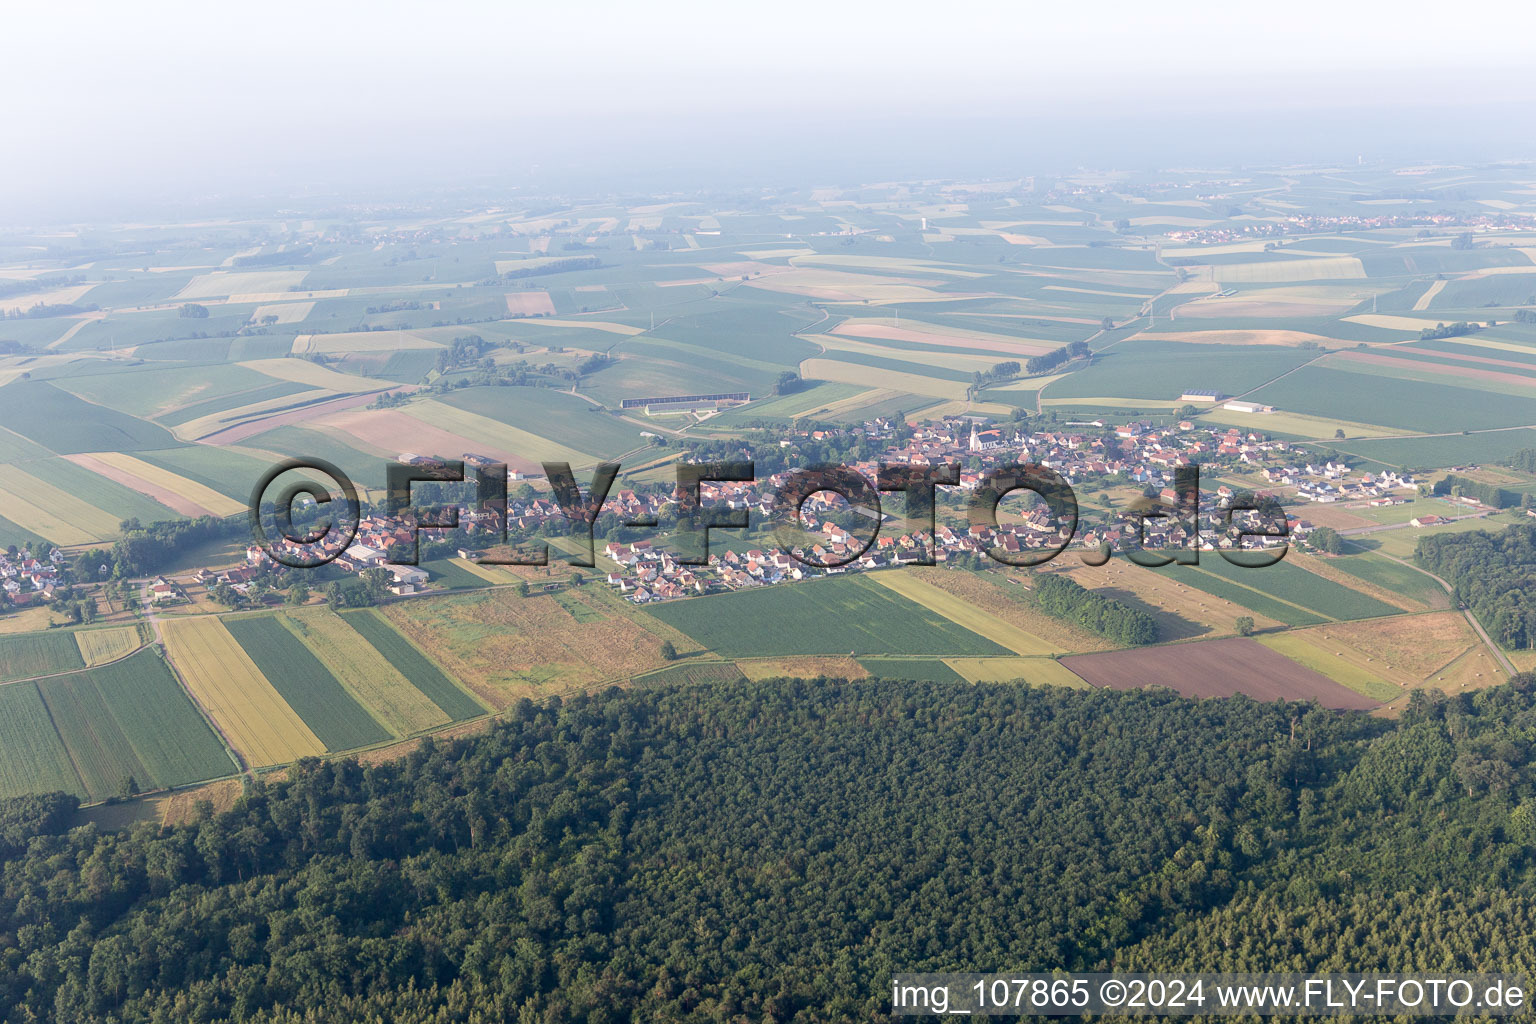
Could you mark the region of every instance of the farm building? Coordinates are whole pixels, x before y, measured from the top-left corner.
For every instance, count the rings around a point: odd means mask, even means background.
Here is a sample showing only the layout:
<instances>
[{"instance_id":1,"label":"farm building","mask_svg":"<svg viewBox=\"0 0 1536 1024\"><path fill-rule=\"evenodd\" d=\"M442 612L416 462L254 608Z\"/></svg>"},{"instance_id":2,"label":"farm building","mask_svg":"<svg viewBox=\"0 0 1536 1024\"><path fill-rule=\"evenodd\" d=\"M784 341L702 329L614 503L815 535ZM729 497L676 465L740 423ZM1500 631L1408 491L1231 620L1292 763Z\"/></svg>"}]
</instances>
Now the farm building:
<instances>
[{"instance_id":1,"label":"farm building","mask_svg":"<svg viewBox=\"0 0 1536 1024\"><path fill-rule=\"evenodd\" d=\"M1275 412L1273 406L1247 401L1230 401L1223 404L1223 409L1237 412L1266 414Z\"/></svg>"},{"instance_id":2,"label":"farm building","mask_svg":"<svg viewBox=\"0 0 1536 1024\"><path fill-rule=\"evenodd\" d=\"M1215 390L1197 389L1187 389L1180 395L1180 401L1191 402L1218 402L1225 396L1220 392Z\"/></svg>"}]
</instances>

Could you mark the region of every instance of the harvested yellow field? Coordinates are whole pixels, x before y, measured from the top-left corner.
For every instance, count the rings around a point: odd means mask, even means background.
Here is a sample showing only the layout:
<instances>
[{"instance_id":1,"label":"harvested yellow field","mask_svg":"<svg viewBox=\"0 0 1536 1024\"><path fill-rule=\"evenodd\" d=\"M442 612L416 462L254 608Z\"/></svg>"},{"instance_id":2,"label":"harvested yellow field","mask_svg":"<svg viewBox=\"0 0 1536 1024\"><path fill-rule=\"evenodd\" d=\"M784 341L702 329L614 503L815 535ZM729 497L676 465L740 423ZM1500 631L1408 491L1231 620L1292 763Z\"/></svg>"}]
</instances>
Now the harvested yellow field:
<instances>
[{"instance_id":1,"label":"harvested yellow field","mask_svg":"<svg viewBox=\"0 0 1536 1024\"><path fill-rule=\"evenodd\" d=\"M1047 285L1042 287L1041 291L1056 291L1127 298L1144 301L1152 298L1154 296L1144 293L1136 293L1058 285Z\"/></svg>"},{"instance_id":2,"label":"harvested yellow field","mask_svg":"<svg viewBox=\"0 0 1536 1024\"><path fill-rule=\"evenodd\" d=\"M1402 429L1282 411L1271 413L1245 413L1217 407L1201 417L1215 423L1270 433L1289 433L1300 437L1321 439L1334 438L1336 430L1344 430L1347 437L1372 437L1401 435Z\"/></svg>"},{"instance_id":3,"label":"harvested yellow field","mask_svg":"<svg viewBox=\"0 0 1536 1024\"><path fill-rule=\"evenodd\" d=\"M280 325L303 321L309 316L315 305L315 301L263 304L251 313L251 321L259 324L269 316L276 317L275 323Z\"/></svg>"},{"instance_id":4,"label":"harvested yellow field","mask_svg":"<svg viewBox=\"0 0 1536 1024\"><path fill-rule=\"evenodd\" d=\"M1370 658L1362 665L1357 657L1347 658L1339 651L1328 651L1329 644L1299 632L1288 632L1259 638L1260 643L1305 667L1313 670L1358 693L1382 702L1390 702L1406 692L1402 684L1387 680L1381 672L1371 670L1375 664Z\"/></svg>"},{"instance_id":5,"label":"harvested yellow field","mask_svg":"<svg viewBox=\"0 0 1536 1024\"><path fill-rule=\"evenodd\" d=\"M1058 653L1060 649L1043 638L1005 621L985 610L981 605L951 593L920 578L908 568L893 571L873 573L869 578L908 599L1020 655L1037 655Z\"/></svg>"},{"instance_id":6,"label":"harvested yellow field","mask_svg":"<svg viewBox=\"0 0 1536 1024\"><path fill-rule=\"evenodd\" d=\"M83 630L74 635L84 663L90 667L116 660L138 649L143 643L139 628L135 625L101 629Z\"/></svg>"},{"instance_id":7,"label":"harvested yellow field","mask_svg":"<svg viewBox=\"0 0 1536 1024\"><path fill-rule=\"evenodd\" d=\"M260 293L285 293L301 285L308 271L217 272L195 276L172 300L183 301Z\"/></svg>"},{"instance_id":8,"label":"harvested yellow field","mask_svg":"<svg viewBox=\"0 0 1536 1024\"><path fill-rule=\"evenodd\" d=\"M0 477L0 516L53 543L64 545L83 544L111 537L118 532L119 517L89 504L57 486L10 465Z\"/></svg>"},{"instance_id":9,"label":"harvested yellow field","mask_svg":"<svg viewBox=\"0 0 1536 1024\"><path fill-rule=\"evenodd\" d=\"M0 635L37 631L49 628L53 623L51 610L44 606L36 606L14 611L0 617Z\"/></svg>"},{"instance_id":10,"label":"harvested yellow field","mask_svg":"<svg viewBox=\"0 0 1536 1024\"><path fill-rule=\"evenodd\" d=\"M1448 279L1442 278L1434 281L1428 289L1419 298L1412 307L1412 311L1423 311L1428 309L1432 301L1445 287L1449 283Z\"/></svg>"},{"instance_id":11,"label":"harvested yellow field","mask_svg":"<svg viewBox=\"0 0 1536 1024\"><path fill-rule=\"evenodd\" d=\"M556 309L548 292L543 290L522 290L505 294L505 300L509 315L536 316L556 313Z\"/></svg>"},{"instance_id":12,"label":"harvested yellow field","mask_svg":"<svg viewBox=\"0 0 1536 1024\"><path fill-rule=\"evenodd\" d=\"M163 627L169 656L196 701L205 709L229 743L253 766L275 765L325 753L325 746L274 689L216 616L195 616L163 620Z\"/></svg>"},{"instance_id":13,"label":"harvested yellow field","mask_svg":"<svg viewBox=\"0 0 1536 1024\"><path fill-rule=\"evenodd\" d=\"M596 456L564 445L558 442L485 416L470 412L432 400L412 403L400 410L407 415L468 440L490 445L494 448L518 453L522 458L543 461L566 461L582 467L597 461Z\"/></svg>"},{"instance_id":14,"label":"harvested yellow field","mask_svg":"<svg viewBox=\"0 0 1536 1024\"><path fill-rule=\"evenodd\" d=\"M1064 554L1061 570L1082 586L1102 596L1145 610L1157 620L1161 640L1175 640L1208 635L1234 634L1236 617L1250 615L1258 628L1277 626L1278 622L1240 607L1225 603L1219 598L1180 583L1169 574L1142 567L1123 558L1114 558L1103 566L1071 565Z\"/></svg>"},{"instance_id":15,"label":"harvested yellow field","mask_svg":"<svg viewBox=\"0 0 1536 1024\"><path fill-rule=\"evenodd\" d=\"M1275 283L1317 280L1361 279L1367 276L1360 260L1356 257L1341 256L1333 257L1258 262L1223 265L1210 268L1211 279L1221 283Z\"/></svg>"},{"instance_id":16,"label":"harvested yellow field","mask_svg":"<svg viewBox=\"0 0 1536 1024\"><path fill-rule=\"evenodd\" d=\"M388 352L404 350L442 348L442 344L413 331L371 331L300 335L296 336L290 351L295 355L360 352Z\"/></svg>"},{"instance_id":17,"label":"harvested yellow field","mask_svg":"<svg viewBox=\"0 0 1536 1024\"><path fill-rule=\"evenodd\" d=\"M794 266L821 266L846 267L903 272L938 274L957 278L974 278L988 276L984 273L966 269L960 265L943 262L906 258L863 255L816 254L792 257L789 262ZM994 232L975 228L973 233L991 236ZM960 229L947 229L948 234L961 234ZM782 272L782 268L771 268Z\"/></svg>"},{"instance_id":18,"label":"harvested yellow field","mask_svg":"<svg viewBox=\"0 0 1536 1024\"><path fill-rule=\"evenodd\" d=\"M970 293L933 291L932 286L943 282L932 278L885 277L828 269L796 269L785 273L751 280L752 287L831 301L868 301L872 303L938 301L952 301L978 296Z\"/></svg>"},{"instance_id":19,"label":"harvested yellow field","mask_svg":"<svg viewBox=\"0 0 1536 1024\"><path fill-rule=\"evenodd\" d=\"M1323 673L1344 683L1344 675L1373 677L1394 688L1398 697L1418 687L1436 688L1453 693L1500 683L1505 677L1461 613L1450 610L1420 614L1351 622L1342 622L1286 631L1282 636L1322 653L1311 656L1323 663L1339 663ZM1280 652L1292 656L1291 648Z\"/></svg>"},{"instance_id":20,"label":"harvested yellow field","mask_svg":"<svg viewBox=\"0 0 1536 1024\"><path fill-rule=\"evenodd\" d=\"M1050 685L1078 689L1089 689L1089 684L1059 662L1049 657L996 658L943 658L944 663L967 680L974 683L993 683L1022 682L1032 685Z\"/></svg>"},{"instance_id":21,"label":"harvested yellow field","mask_svg":"<svg viewBox=\"0 0 1536 1024\"><path fill-rule=\"evenodd\" d=\"M619 335L630 336L644 333L644 328L608 321L564 319L541 317L519 322L517 326L571 327L591 329Z\"/></svg>"},{"instance_id":22,"label":"harvested yellow field","mask_svg":"<svg viewBox=\"0 0 1536 1024\"><path fill-rule=\"evenodd\" d=\"M205 485L127 454L118 452L98 452L64 457L69 460L131 488L185 515L197 516L205 514L226 517L246 511L246 504L229 497Z\"/></svg>"},{"instance_id":23,"label":"harvested yellow field","mask_svg":"<svg viewBox=\"0 0 1536 1024\"><path fill-rule=\"evenodd\" d=\"M0 299L0 313L20 313L38 305L67 305L76 303L95 286L90 283Z\"/></svg>"},{"instance_id":24,"label":"harvested yellow field","mask_svg":"<svg viewBox=\"0 0 1536 1024\"><path fill-rule=\"evenodd\" d=\"M288 611L279 618L304 641L306 646L330 672L384 727L397 736L406 736L450 722L450 717L408 680L375 648L339 616L326 607Z\"/></svg>"},{"instance_id":25,"label":"harvested yellow field","mask_svg":"<svg viewBox=\"0 0 1536 1024\"><path fill-rule=\"evenodd\" d=\"M801 656L793 657L737 660L736 665L747 678L754 681L778 677L808 679L820 677L847 679L866 679L870 674L867 669L852 658L844 656Z\"/></svg>"},{"instance_id":26,"label":"harvested yellow field","mask_svg":"<svg viewBox=\"0 0 1536 1024\"><path fill-rule=\"evenodd\" d=\"M368 392L378 390L384 385L377 380L340 372L303 359L293 358L270 358L244 361L238 365L277 379L304 384L314 388L345 394Z\"/></svg>"},{"instance_id":27,"label":"harvested yellow field","mask_svg":"<svg viewBox=\"0 0 1536 1024\"><path fill-rule=\"evenodd\" d=\"M1383 329L1409 331L1416 333L1425 328L1434 328L1438 322L1432 319L1408 317L1390 314L1359 314L1343 318L1345 321Z\"/></svg>"},{"instance_id":28,"label":"harvested yellow field","mask_svg":"<svg viewBox=\"0 0 1536 1024\"><path fill-rule=\"evenodd\" d=\"M471 560L456 557L447 560L452 564L493 584L503 585L514 582L519 578L502 567L491 565L483 565Z\"/></svg>"},{"instance_id":29,"label":"harvested yellow field","mask_svg":"<svg viewBox=\"0 0 1536 1024\"><path fill-rule=\"evenodd\" d=\"M803 379L848 383L952 400L964 400L966 393L966 385L958 382L840 361L833 358L814 357L800 362L800 372Z\"/></svg>"}]
</instances>

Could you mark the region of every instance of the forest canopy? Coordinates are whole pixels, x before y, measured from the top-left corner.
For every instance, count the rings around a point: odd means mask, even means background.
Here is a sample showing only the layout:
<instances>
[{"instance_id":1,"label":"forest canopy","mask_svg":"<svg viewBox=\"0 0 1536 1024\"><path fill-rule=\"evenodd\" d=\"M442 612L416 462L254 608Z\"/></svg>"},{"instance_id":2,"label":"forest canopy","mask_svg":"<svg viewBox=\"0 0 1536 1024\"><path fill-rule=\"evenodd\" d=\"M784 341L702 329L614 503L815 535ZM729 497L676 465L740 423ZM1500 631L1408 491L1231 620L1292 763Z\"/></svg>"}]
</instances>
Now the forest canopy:
<instances>
[{"instance_id":1,"label":"forest canopy","mask_svg":"<svg viewBox=\"0 0 1536 1024\"><path fill-rule=\"evenodd\" d=\"M300 762L288 781L257 785L231 810L176 828L147 823L121 833L67 825L56 798L0 809L0 1017L10 1020L825 1021L884 1020L890 970L1407 968L1479 963L1526 971L1536 964L1536 916L1527 895L1536 879L1536 775L1528 763L1536 722L1535 678L1521 675L1510 685L1450 698L1417 694L1399 722L1242 698L1193 702L1159 690L1124 692L890 681L783 681L619 690L542 707L524 702L486 736L428 742L402 761L366 766L350 760Z\"/></svg>"}]
</instances>

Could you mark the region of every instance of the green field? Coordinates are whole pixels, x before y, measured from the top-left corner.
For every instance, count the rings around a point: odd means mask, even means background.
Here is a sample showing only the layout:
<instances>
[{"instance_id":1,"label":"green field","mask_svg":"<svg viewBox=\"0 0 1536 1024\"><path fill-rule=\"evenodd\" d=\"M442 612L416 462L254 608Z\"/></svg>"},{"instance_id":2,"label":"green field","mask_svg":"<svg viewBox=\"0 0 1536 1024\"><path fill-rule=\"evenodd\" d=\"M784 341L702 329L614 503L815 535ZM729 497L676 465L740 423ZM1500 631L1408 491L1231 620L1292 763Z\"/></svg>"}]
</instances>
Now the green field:
<instances>
[{"instance_id":1,"label":"green field","mask_svg":"<svg viewBox=\"0 0 1536 1024\"><path fill-rule=\"evenodd\" d=\"M640 686L661 686L690 685L744 681L745 677L734 662L701 662L692 664L686 663L674 665L635 678L632 684Z\"/></svg>"},{"instance_id":2,"label":"green field","mask_svg":"<svg viewBox=\"0 0 1536 1024\"><path fill-rule=\"evenodd\" d=\"M22 634L0 638L0 680L20 679L69 671L85 667L73 634L63 631L44 633Z\"/></svg>"},{"instance_id":3,"label":"green field","mask_svg":"<svg viewBox=\"0 0 1536 1024\"><path fill-rule=\"evenodd\" d=\"M377 650L407 679L419 689L452 719L456 721L480 716L486 711L473 697L456 685L432 662L402 635L369 608L341 613L344 620Z\"/></svg>"},{"instance_id":4,"label":"green field","mask_svg":"<svg viewBox=\"0 0 1536 1024\"><path fill-rule=\"evenodd\" d=\"M1368 552L1360 552L1337 557L1328 562L1331 566L1385 590L1422 602L1432 608L1446 608L1450 606L1448 596L1442 587L1426 574L1382 555ZM1355 545L1346 543L1346 552L1358 550Z\"/></svg>"},{"instance_id":5,"label":"green field","mask_svg":"<svg viewBox=\"0 0 1536 1024\"><path fill-rule=\"evenodd\" d=\"M179 445L135 453L142 460L179 474L243 502L249 500L251 489L272 464L243 453L207 445Z\"/></svg>"},{"instance_id":6,"label":"green field","mask_svg":"<svg viewBox=\"0 0 1536 1024\"><path fill-rule=\"evenodd\" d=\"M1258 614L1292 626L1320 624L1326 620L1321 616L1272 598L1263 593L1201 570L1206 566L1207 559L1202 558L1201 567L1171 566L1158 571L1175 573L1179 582L1250 610ZM1254 569L1253 574L1268 570ZM1263 586L1261 581L1253 586Z\"/></svg>"},{"instance_id":7,"label":"green field","mask_svg":"<svg viewBox=\"0 0 1536 1024\"><path fill-rule=\"evenodd\" d=\"M1091 365L1046 386L1043 393L1046 400L1074 398L1122 398L1177 405L1180 394L1189 389L1215 389L1230 394L1241 394L1291 370L1317 356L1315 351L1273 346L1232 346L1178 343L1144 339L1126 341L1096 355ZM1376 422L1363 417L1351 416L1355 421Z\"/></svg>"},{"instance_id":8,"label":"green field","mask_svg":"<svg viewBox=\"0 0 1536 1024\"><path fill-rule=\"evenodd\" d=\"M494 585L488 580L483 578L455 563L449 558L423 561L418 567L429 572L436 581L451 589L477 589Z\"/></svg>"},{"instance_id":9,"label":"green field","mask_svg":"<svg viewBox=\"0 0 1536 1024\"><path fill-rule=\"evenodd\" d=\"M23 682L0 686L0 797L59 791L80 794L81 783L35 683Z\"/></svg>"},{"instance_id":10,"label":"green field","mask_svg":"<svg viewBox=\"0 0 1536 1024\"><path fill-rule=\"evenodd\" d=\"M1431 433L1531 425L1536 419L1531 399L1447 385L1397 379L1379 375L1308 366L1247 396L1250 400L1274 406L1281 410ZM1351 448L1366 448L1366 442L1352 442Z\"/></svg>"},{"instance_id":11,"label":"green field","mask_svg":"<svg viewBox=\"0 0 1536 1024\"><path fill-rule=\"evenodd\" d=\"M454 391L440 397L442 402L548 438L601 459L612 459L648 442L639 435L640 428L576 396L547 388L525 387L472 387Z\"/></svg>"},{"instance_id":12,"label":"green field","mask_svg":"<svg viewBox=\"0 0 1536 1024\"><path fill-rule=\"evenodd\" d=\"M888 589L857 576L841 577L678 601L646 608L646 612L726 657L764 657L806 655L974 655L1011 653L1003 647L925 609Z\"/></svg>"},{"instance_id":13,"label":"green field","mask_svg":"<svg viewBox=\"0 0 1536 1024\"><path fill-rule=\"evenodd\" d=\"M877 678L951 683L964 683L965 679L939 659L911 659L862 657L857 662Z\"/></svg>"},{"instance_id":14,"label":"green field","mask_svg":"<svg viewBox=\"0 0 1536 1024\"><path fill-rule=\"evenodd\" d=\"M93 801L121 794L129 777L142 790L187 784L234 773L236 766L156 651L147 649L121 661L34 682L15 683L0 687L0 793L37 792L59 788Z\"/></svg>"},{"instance_id":15,"label":"green field","mask_svg":"<svg viewBox=\"0 0 1536 1024\"><path fill-rule=\"evenodd\" d=\"M222 622L277 691L330 751L343 750L371 745L390 739L390 733L368 713L304 645L302 641L272 616L227 617Z\"/></svg>"},{"instance_id":16,"label":"green field","mask_svg":"<svg viewBox=\"0 0 1536 1024\"><path fill-rule=\"evenodd\" d=\"M105 451L134 452L149 449L173 447L180 443L163 428L102 406L92 404L45 381L14 381L0 390L0 426L33 440L59 454Z\"/></svg>"},{"instance_id":17,"label":"green field","mask_svg":"<svg viewBox=\"0 0 1536 1024\"><path fill-rule=\"evenodd\" d=\"M1536 430L1522 429L1495 430L1478 433L1436 436L1320 442L1312 446L1321 453L1333 450L1367 460L1379 467L1389 468L1408 467L1437 467L1468 462L1491 462L1505 459L1521 449L1536 447ZM1527 417L1536 421L1536 412Z\"/></svg>"},{"instance_id":18,"label":"green field","mask_svg":"<svg viewBox=\"0 0 1536 1024\"><path fill-rule=\"evenodd\" d=\"M1266 595L1294 604L1334 619L1344 620L1402 614L1402 610L1285 561L1260 568L1246 568L1235 566L1219 557L1202 557L1199 568L1204 572L1215 574L1230 582L1255 589Z\"/></svg>"}]
</instances>

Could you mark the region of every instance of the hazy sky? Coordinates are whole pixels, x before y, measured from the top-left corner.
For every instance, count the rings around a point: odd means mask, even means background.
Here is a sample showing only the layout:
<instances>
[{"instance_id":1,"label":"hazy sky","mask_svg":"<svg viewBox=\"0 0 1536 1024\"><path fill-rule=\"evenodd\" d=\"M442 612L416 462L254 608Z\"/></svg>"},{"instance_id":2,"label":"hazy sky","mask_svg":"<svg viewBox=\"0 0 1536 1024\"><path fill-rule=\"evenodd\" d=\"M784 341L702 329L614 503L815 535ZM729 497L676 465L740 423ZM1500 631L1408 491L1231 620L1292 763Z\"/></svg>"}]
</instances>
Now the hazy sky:
<instances>
[{"instance_id":1,"label":"hazy sky","mask_svg":"<svg viewBox=\"0 0 1536 1024\"><path fill-rule=\"evenodd\" d=\"M942 164L930 146L956 155L956 175L982 172L992 151L1005 175L1016 160L1116 159L1136 160L1140 140L1156 140L1160 163L1212 162L1229 143L1234 161L1270 156L1236 143L1270 143L1276 158L1311 143L1321 161L1379 146L1449 156L1459 133L1522 157L1534 141L1536 3L1464 2L1110 3L673 2L408 3L319 1L248 4L149 2L8 6L0 43L0 73L7 109L0 203L11 210L142 194L228 192L369 182L432 182L561 173L664 174L727 165L733 154L779 173L834 174L840 158L870 173Z\"/></svg>"}]
</instances>

